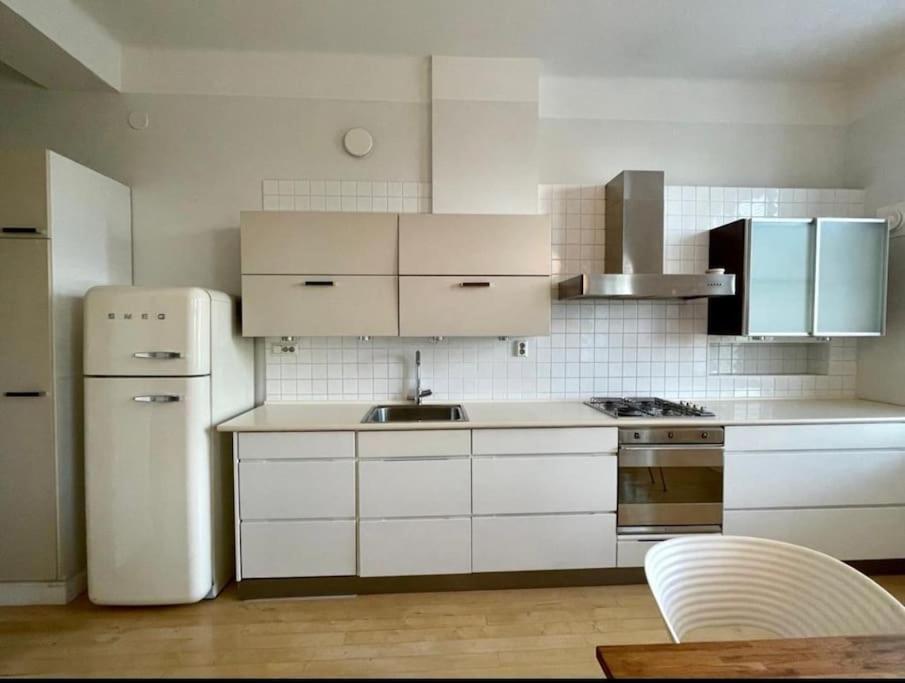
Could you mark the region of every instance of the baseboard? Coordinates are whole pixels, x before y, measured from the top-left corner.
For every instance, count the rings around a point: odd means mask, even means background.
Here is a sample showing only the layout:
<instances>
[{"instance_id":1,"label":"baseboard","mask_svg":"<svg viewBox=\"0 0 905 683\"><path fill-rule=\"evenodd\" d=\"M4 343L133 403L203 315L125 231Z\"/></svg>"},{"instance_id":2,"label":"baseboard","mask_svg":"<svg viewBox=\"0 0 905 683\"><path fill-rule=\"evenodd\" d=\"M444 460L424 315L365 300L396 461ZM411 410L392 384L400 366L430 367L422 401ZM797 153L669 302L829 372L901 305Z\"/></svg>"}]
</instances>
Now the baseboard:
<instances>
[{"instance_id":1,"label":"baseboard","mask_svg":"<svg viewBox=\"0 0 905 683\"><path fill-rule=\"evenodd\" d=\"M643 568L602 568L598 569L556 570L392 577L360 577L354 576L260 579L246 579L238 582L238 595L240 599L267 599L271 598L360 595L366 594L476 590L633 584L645 583Z\"/></svg>"},{"instance_id":2,"label":"baseboard","mask_svg":"<svg viewBox=\"0 0 905 683\"><path fill-rule=\"evenodd\" d=\"M83 571L63 581L45 582L0 582L0 606L45 605L60 605L67 604L87 589L87 573Z\"/></svg>"}]
</instances>

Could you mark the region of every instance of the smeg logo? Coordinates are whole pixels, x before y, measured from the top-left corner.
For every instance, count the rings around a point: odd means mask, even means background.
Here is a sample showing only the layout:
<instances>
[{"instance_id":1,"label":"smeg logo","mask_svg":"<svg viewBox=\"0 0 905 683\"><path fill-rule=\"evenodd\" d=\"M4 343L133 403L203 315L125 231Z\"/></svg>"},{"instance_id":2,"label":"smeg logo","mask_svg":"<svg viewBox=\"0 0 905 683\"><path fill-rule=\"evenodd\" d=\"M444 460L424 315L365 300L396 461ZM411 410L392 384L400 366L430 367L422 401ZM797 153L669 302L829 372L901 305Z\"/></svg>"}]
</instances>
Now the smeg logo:
<instances>
[{"instance_id":1,"label":"smeg logo","mask_svg":"<svg viewBox=\"0 0 905 683\"><path fill-rule=\"evenodd\" d=\"M135 314L130 312L126 313L107 312L107 319L112 320L120 319L123 320L133 320ZM141 320L150 320L154 319L159 320L166 320L166 313L140 313L138 315Z\"/></svg>"}]
</instances>

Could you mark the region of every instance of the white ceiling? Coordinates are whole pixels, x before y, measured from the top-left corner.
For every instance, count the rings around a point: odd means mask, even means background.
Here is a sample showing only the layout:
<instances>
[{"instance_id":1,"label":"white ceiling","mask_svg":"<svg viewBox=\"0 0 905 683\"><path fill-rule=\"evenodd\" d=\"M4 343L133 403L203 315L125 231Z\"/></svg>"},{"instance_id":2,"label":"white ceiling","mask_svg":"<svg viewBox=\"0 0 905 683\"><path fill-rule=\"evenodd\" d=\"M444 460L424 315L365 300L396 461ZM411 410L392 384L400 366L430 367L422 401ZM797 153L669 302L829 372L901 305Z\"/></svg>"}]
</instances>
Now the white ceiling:
<instances>
[{"instance_id":1,"label":"white ceiling","mask_svg":"<svg viewBox=\"0 0 905 683\"><path fill-rule=\"evenodd\" d=\"M598 76L636 76L840 81L905 48L905 0L75 0L122 44L179 48L421 55L430 54L541 58L544 73Z\"/></svg>"}]
</instances>

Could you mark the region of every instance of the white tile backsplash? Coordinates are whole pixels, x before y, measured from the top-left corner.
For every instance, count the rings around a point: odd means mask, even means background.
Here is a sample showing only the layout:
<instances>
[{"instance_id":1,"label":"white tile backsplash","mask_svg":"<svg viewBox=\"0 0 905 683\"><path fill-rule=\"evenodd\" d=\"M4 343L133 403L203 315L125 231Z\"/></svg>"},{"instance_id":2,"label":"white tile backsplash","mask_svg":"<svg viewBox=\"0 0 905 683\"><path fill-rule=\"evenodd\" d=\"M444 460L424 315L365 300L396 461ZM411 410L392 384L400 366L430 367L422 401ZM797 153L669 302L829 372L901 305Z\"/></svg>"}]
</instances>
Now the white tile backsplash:
<instances>
[{"instance_id":1,"label":"white tile backsplash","mask_svg":"<svg viewBox=\"0 0 905 683\"><path fill-rule=\"evenodd\" d=\"M431 211L431 186L430 182L406 181L292 180L267 179L262 182L262 210L389 212L424 213Z\"/></svg>"},{"instance_id":2,"label":"white tile backsplash","mask_svg":"<svg viewBox=\"0 0 905 683\"><path fill-rule=\"evenodd\" d=\"M329 337L300 337L295 354L272 354L274 339L267 339L266 400L391 400L409 397L414 385L414 351L422 350L424 383L439 400L514 399L577 399L597 395L631 395L654 394L668 398L850 397L854 395L857 345L855 339L838 339L800 352L729 338L706 336L706 302L553 302L551 336L528 339L528 358L514 356L514 340L479 338L430 339ZM707 230L736 218L747 216L863 216L863 191L846 189L760 188L668 186L666 190L666 272L703 272L707 264ZM430 182L397 180L378 181L269 179L262 182L263 209L274 210L431 212ZM538 211L552 215L552 269L556 279L583 271L603 271L606 235L604 186L540 185Z\"/></svg>"}]
</instances>

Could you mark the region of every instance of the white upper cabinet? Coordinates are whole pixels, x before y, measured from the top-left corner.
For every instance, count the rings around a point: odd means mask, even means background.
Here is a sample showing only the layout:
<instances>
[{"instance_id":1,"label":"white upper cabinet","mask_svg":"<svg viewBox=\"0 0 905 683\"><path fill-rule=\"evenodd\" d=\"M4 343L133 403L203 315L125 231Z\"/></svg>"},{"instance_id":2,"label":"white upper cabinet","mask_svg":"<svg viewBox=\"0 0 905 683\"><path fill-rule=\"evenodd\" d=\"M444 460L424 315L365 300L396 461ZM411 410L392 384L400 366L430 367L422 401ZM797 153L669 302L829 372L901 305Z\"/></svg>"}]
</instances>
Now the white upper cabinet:
<instances>
[{"instance_id":1,"label":"white upper cabinet","mask_svg":"<svg viewBox=\"0 0 905 683\"><path fill-rule=\"evenodd\" d=\"M814 334L825 336L848 335L878 335L884 333L886 302L888 250L889 235L886 220L864 219L816 219L817 242L816 275L817 296Z\"/></svg>"},{"instance_id":2,"label":"white upper cabinet","mask_svg":"<svg viewBox=\"0 0 905 683\"><path fill-rule=\"evenodd\" d=\"M550 334L550 312L551 226L549 216L526 215L420 214L400 216L399 258L400 286L400 335L405 336L488 336L509 335L528 336Z\"/></svg>"},{"instance_id":3,"label":"white upper cabinet","mask_svg":"<svg viewBox=\"0 0 905 683\"><path fill-rule=\"evenodd\" d=\"M710 232L710 268L722 268L738 276L735 296L709 299L708 333L720 335L777 336L860 336L881 335L885 331L888 243L887 223L881 219L835 218L805 219L740 219Z\"/></svg>"},{"instance_id":4,"label":"white upper cabinet","mask_svg":"<svg viewBox=\"0 0 905 683\"><path fill-rule=\"evenodd\" d=\"M244 336L533 336L550 334L551 223L547 215L466 215L300 212L255 212L241 213L241 245Z\"/></svg>"},{"instance_id":5,"label":"white upper cabinet","mask_svg":"<svg viewBox=\"0 0 905 683\"><path fill-rule=\"evenodd\" d=\"M548 215L408 214L399 216L399 271L401 275L526 275L549 276L551 271L551 224Z\"/></svg>"},{"instance_id":6,"label":"white upper cabinet","mask_svg":"<svg viewBox=\"0 0 905 683\"><path fill-rule=\"evenodd\" d=\"M322 212L241 212L241 268L243 274L266 275L294 275L298 274L323 275L395 275L397 271L397 214Z\"/></svg>"},{"instance_id":7,"label":"white upper cabinet","mask_svg":"<svg viewBox=\"0 0 905 683\"><path fill-rule=\"evenodd\" d=\"M48 165L49 153L42 149L32 149L4 150L0 151L0 236L14 236L18 237L37 236L49 236L51 231L48 213Z\"/></svg>"},{"instance_id":8,"label":"white upper cabinet","mask_svg":"<svg viewBox=\"0 0 905 683\"><path fill-rule=\"evenodd\" d=\"M241 248L243 315L243 335L248 336L398 336L397 231L398 217L394 214L302 212L262 212L241 213Z\"/></svg>"}]
</instances>

